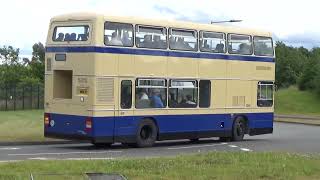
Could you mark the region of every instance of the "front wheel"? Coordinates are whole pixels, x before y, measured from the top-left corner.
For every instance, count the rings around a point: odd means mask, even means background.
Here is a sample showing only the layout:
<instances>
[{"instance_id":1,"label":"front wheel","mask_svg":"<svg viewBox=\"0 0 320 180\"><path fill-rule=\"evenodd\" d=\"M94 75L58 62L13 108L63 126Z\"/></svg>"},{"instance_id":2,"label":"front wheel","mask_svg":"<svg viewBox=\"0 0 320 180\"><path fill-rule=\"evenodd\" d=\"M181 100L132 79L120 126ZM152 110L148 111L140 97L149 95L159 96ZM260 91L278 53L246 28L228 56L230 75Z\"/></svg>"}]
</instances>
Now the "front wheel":
<instances>
[{"instance_id":1,"label":"front wheel","mask_svg":"<svg viewBox=\"0 0 320 180\"><path fill-rule=\"evenodd\" d=\"M242 117L237 117L234 121L233 125L232 134L232 141L242 141L244 137L246 128L246 124L244 118Z\"/></svg>"},{"instance_id":2,"label":"front wheel","mask_svg":"<svg viewBox=\"0 0 320 180\"><path fill-rule=\"evenodd\" d=\"M153 146L157 138L157 127L153 121L148 119L145 119L144 121L143 119L139 125L138 130L136 134L136 146L139 147L149 147Z\"/></svg>"}]
</instances>

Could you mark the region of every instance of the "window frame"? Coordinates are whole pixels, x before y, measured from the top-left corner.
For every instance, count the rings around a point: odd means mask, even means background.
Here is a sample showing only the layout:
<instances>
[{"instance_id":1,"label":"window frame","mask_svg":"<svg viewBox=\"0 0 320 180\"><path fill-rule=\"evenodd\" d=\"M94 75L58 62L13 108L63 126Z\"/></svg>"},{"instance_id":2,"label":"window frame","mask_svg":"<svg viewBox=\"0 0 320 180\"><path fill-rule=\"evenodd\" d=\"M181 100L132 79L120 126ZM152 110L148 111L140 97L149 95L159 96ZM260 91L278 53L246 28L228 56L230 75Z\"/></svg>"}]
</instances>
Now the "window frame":
<instances>
[{"instance_id":1,"label":"window frame","mask_svg":"<svg viewBox=\"0 0 320 180\"><path fill-rule=\"evenodd\" d=\"M258 81L257 86L257 107L262 108L269 108L274 106L274 82L270 81ZM271 86L272 88L272 99L264 98L266 99L261 99L261 86ZM260 101L272 101L272 102L271 106L260 106L258 102ZM260 96L258 99L258 92L260 92Z\"/></svg>"},{"instance_id":2,"label":"window frame","mask_svg":"<svg viewBox=\"0 0 320 180\"><path fill-rule=\"evenodd\" d=\"M275 54L273 38L272 37L264 36L253 36L253 42L252 40L253 46L253 53L255 56L268 57L274 57ZM255 40L254 42L255 37L262 38L267 38L271 39L272 51L272 55L256 55L255 50Z\"/></svg>"},{"instance_id":3,"label":"window frame","mask_svg":"<svg viewBox=\"0 0 320 180\"><path fill-rule=\"evenodd\" d=\"M195 109L199 108L199 84L200 80L196 79L169 79L168 82L168 89L167 89L168 91L167 100L168 98L167 103L167 107L170 109ZM169 93L170 89L180 89L178 88L187 89L196 89L196 96L194 96L196 99L196 106L194 107L170 107L169 104ZM197 84L193 87L183 86L172 86L172 81L192 81L196 83Z\"/></svg>"},{"instance_id":4,"label":"window frame","mask_svg":"<svg viewBox=\"0 0 320 180\"><path fill-rule=\"evenodd\" d=\"M253 50L254 52L253 47L253 40L252 35L244 34L228 33L227 36L227 47L228 45L227 50L228 54L244 55L253 55ZM230 52L229 45L229 41L230 43L229 39L230 39L232 35L241 36L246 36L250 37L250 42L251 42L250 46L251 48L251 52L250 54L246 54L234 53Z\"/></svg>"},{"instance_id":5,"label":"window frame","mask_svg":"<svg viewBox=\"0 0 320 180\"><path fill-rule=\"evenodd\" d=\"M135 43L134 44L135 38L135 34L134 25L130 23L123 22L109 21L105 21L104 24L103 30L104 28L103 37L103 41L105 46L114 47L125 47L123 48L130 47L134 47ZM105 31L106 23L113 23L124 24L131 25L132 29L132 42L131 46L117 45L107 45L105 39Z\"/></svg>"},{"instance_id":6,"label":"window frame","mask_svg":"<svg viewBox=\"0 0 320 180\"><path fill-rule=\"evenodd\" d=\"M135 39L134 40L134 44L136 48L147 49L152 49L163 50L167 50L169 46L168 35L168 28L164 26L154 26L150 25L136 24L134 30ZM157 48L143 47L139 47L137 43L136 33L138 32L137 29L139 29L140 26L148 28L164 28L166 32L166 47L164 48Z\"/></svg>"},{"instance_id":7,"label":"window frame","mask_svg":"<svg viewBox=\"0 0 320 180\"><path fill-rule=\"evenodd\" d=\"M168 48L169 50L178 51L196 52L199 52L199 31L195 29L189 29L177 28L171 27L169 28L168 37ZM171 48L170 37L171 39L172 34L172 30L183 31L192 31L197 33L195 37L196 39L196 50L192 50L180 49L175 49ZM174 34L173 36L175 36Z\"/></svg>"},{"instance_id":8,"label":"window frame","mask_svg":"<svg viewBox=\"0 0 320 180\"><path fill-rule=\"evenodd\" d=\"M219 32L211 31L200 30L199 32L198 45L199 47L198 48L199 52L209 53L220 54L226 54L227 50L228 52L227 47L228 44L227 39L227 34L223 32ZM201 49L200 44L200 43L203 38L203 33L210 33L223 34L225 45L224 43L225 48L224 46L224 52L221 53L221 52L204 51Z\"/></svg>"},{"instance_id":9,"label":"window frame","mask_svg":"<svg viewBox=\"0 0 320 180\"><path fill-rule=\"evenodd\" d=\"M165 102L161 102L163 103L163 107L161 108L154 107L142 108L137 108L137 101L135 98L134 108L138 110L155 109L166 109L168 106L168 80L165 78L137 78L139 77L135 78L135 96L137 95L137 91L136 89L143 88L151 88L165 89ZM140 80L162 80L164 81L164 85L162 86L155 86L141 85L140 87Z\"/></svg>"},{"instance_id":10,"label":"window frame","mask_svg":"<svg viewBox=\"0 0 320 180\"><path fill-rule=\"evenodd\" d=\"M120 95L120 108L123 109L132 109L133 101L132 99L133 95L133 90L132 86L133 88L133 84L132 80L123 79L123 80L121 80ZM130 81L131 87L130 91L131 93L131 99L130 100L131 104L129 108L124 108L122 105L122 92L123 82L126 81Z\"/></svg>"},{"instance_id":11,"label":"window frame","mask_svg":"<svg viewBox=\"0 0 320 180\"><path fill-rule=\"evenodd\" d=\"M58 24L52 24L52 26L54 26L51 39L53 43L68 43L66 44L73 43L90 43L92 37L92 33L93 29L91 24L87 22L82 23L84 24L76 23L75 24L71 23L70 25L65 24L61 24L57 23ZM57 36L56 32L57 34L57 28L59 27L66 27L64 28L71 27L88 27L89 29L89 34L87 40L83 41L85 40L77 41L78 40L74 41L59 41L55 40L56 34Z\"/></svg>"}]
</instances>

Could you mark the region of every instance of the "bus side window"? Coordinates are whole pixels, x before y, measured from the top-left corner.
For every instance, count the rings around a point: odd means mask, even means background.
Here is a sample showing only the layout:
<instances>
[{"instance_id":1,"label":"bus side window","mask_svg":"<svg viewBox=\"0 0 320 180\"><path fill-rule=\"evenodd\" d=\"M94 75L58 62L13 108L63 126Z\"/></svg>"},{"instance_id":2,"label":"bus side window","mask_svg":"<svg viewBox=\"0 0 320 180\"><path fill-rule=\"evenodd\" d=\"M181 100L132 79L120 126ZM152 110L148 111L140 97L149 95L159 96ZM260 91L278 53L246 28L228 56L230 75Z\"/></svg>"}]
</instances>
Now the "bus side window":
<instances>
[{"instance_id":1,"label":"bus side window","mask_svg":"<svg viewBox=\"0 0 320 180\"><path fill-rule=\"evenodd\" d=\"M169 88L169 108L196 108L197 106L198 95L197 82L196 80L171 80Z\"/></svg>"},{"instance_id":2,"label":"bus side window","mask_svg":"<svg viewBox=\"0 0 320 180\"><path fill-rule=\"evenodd\" d=\"M170 45L170 49L174 50L193 51L198 51L198 34L196 30L185 30L175 29L171 29L169 47Z\"/></svg>"},{"instance_id":3,"label":"bus side window","mask_svg":"<svg viewBox=\"0 0 320 180\"><path fill-rule=\"evenodd\" d=\"M105 26L104 41L105 45L113 46L117 46L132 47L133 45L133 25L125 23L107 22L105 22Z\"/></svg>"},{"instance_id":4,"label":"bus side window","mask_svg":"<svg viewBox=\"0 0 320 180\"><path fill-rule=\"evenodd\" d=\"M203 52L220 53L225 53L225 35L224 33L208 32L201 31L200 34L200 50Z\"/></svg>"},{"instance_id":5,"label":"bus side window","mask_svg":"<svg viewBox=\"0 0 320 180\"><path fill-rule=\"evenodd\" d=\"M228 52L231 54L251 55L252 53L252 41L251 36L247 35L241 35L229 34L228 37Z\"/></svg>"},{"instance_id":6,"label":"bus side window","mask_svg":"<svg viewBox=\"0 0 320 180\"><path fill-rule=\"evenodd\" d=\"M271 82L258 82L257 91L257 106L260 107L272 107L273 105L273 90L274 84Z\"/></svg>"},{"instance_id":7,"label":"bus side window","mask_svg":"<svg viewBox=\"0 0 320 180\"><path fill-rule=\"evenodd\" d=\"M271 58L274 54L273 47L273 43L271 38L269 37L263 37L255 36L254 39L254 54L258 56L271 56Z\"/></svg>"},{"instance_id":8,"label":"bus side window","mask_svg":"<svg viewBox=\"0 0 320 180\"><path fill-rule=\"evenodd\" d=\"M209 80L200 80L199 85L199 107L202 108L206 108L210 107L211 93L211 81Z\"/></svg>"},{"instance_id":9,"label":"bus side window","mask_svg":"<svg viewBox=\"0 0 320 180\"><path fill-rule=\"evenodd\" d=\"M124 109L130 109L132 105L132 84L131 80L122 80L121 85L121 108Z\"/></svg>"},{"instance_id":10,"label":"bus side window","mask_svg":"<svg viewBox=\"0 0 320 180\"><path fill-rule=\"evenodd\" d=\"M167 31L165 27L155 27L143 26L137 25L136 28L136 45L138 48L142 48L161 49L167 49Z\"/></svg>"}]
</instances>

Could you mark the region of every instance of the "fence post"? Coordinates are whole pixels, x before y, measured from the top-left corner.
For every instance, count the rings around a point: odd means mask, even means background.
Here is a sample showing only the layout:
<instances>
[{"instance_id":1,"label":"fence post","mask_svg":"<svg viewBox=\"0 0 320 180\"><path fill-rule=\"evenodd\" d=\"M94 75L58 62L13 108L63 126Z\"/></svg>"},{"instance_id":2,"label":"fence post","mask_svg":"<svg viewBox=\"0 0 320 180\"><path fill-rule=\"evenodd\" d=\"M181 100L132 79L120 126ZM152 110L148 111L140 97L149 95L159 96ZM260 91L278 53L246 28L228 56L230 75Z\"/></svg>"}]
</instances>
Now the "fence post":
<instances>
[{"instance_id":1,"label":"fence post","mask_svg":"<svg viewBox=\"0 0 320 180\"><path fill-rule=\"evenodd\" d=\"M30 95L31 99L30 97L31 101L30 99L31 106L31 109L33 109L33 87L31 83L31 88L30 93L31 91L31 97Z\"/></svg>"},{"instance_id":2,"label":"fence post","mask_svg":"<svg viewBox=\"0 0 320 180\"><path fill-rule=\"evenodd\" d=\"M38 100L38 109L40 109L40 85L38 83L38 89L37 93L38 97L37 96Z\"/></svg>"},{"instance_id":3,"label":"fence post","mask_svg":"<svg viewBox=\"0 0 320 180\"><path fill-rule=\"evenodd\" d=\"M7 92L7 83L5 86L5 97L6 95L5 102L5 110L7 111L8 106L7 101L7 95L8 97Z\"/></svg>"},{"instance_id":4,"label":"fence post","mask_svg":"<svg viewBox=\"0 0 320 180\"><path fill-rule=\"evenodd\" d=\"M16 109L16 85L15 83L14 88L13 96L14 104L14 112Z\"/></svg>"},{"instance_id":5,"label":"fence post","mask_svg":"<svg viewBox=\"0 0 320 180\"><path fill-rule=\"evenodd\" d=\"M24 97L24 84L22 87L22 108L24 111L25 106Z\"/></svg>"}]
</instances>

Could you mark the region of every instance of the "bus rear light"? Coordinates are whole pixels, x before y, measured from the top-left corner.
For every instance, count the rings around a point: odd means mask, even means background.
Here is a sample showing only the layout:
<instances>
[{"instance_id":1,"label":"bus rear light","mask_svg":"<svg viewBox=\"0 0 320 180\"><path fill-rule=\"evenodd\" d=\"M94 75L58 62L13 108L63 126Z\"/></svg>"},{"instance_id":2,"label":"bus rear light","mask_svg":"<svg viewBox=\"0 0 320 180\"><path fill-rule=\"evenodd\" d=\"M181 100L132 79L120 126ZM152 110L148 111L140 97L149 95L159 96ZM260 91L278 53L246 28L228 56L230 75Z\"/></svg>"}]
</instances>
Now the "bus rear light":
<instances>
[{"instance_id":1,"label":"bus rear light","mask_svg":"<svg viewBox=\"0 0 320 180\"><path fill-rule=\"evenodd\" d=\"M85 121L85 130L87 131L91 131L92 127L92 118L88 117Z\"/></svg>"},{"instance_id":2,"label":"bus rear light","mask_svg":"<svg viewBox=\"0 0 320 180\"><path fill-rule=\"evenodd\" d=\"M48 127L50 123L50 114L46 113L44 115L44 123L46 127Z\"/></svg>"}]
</instances>

